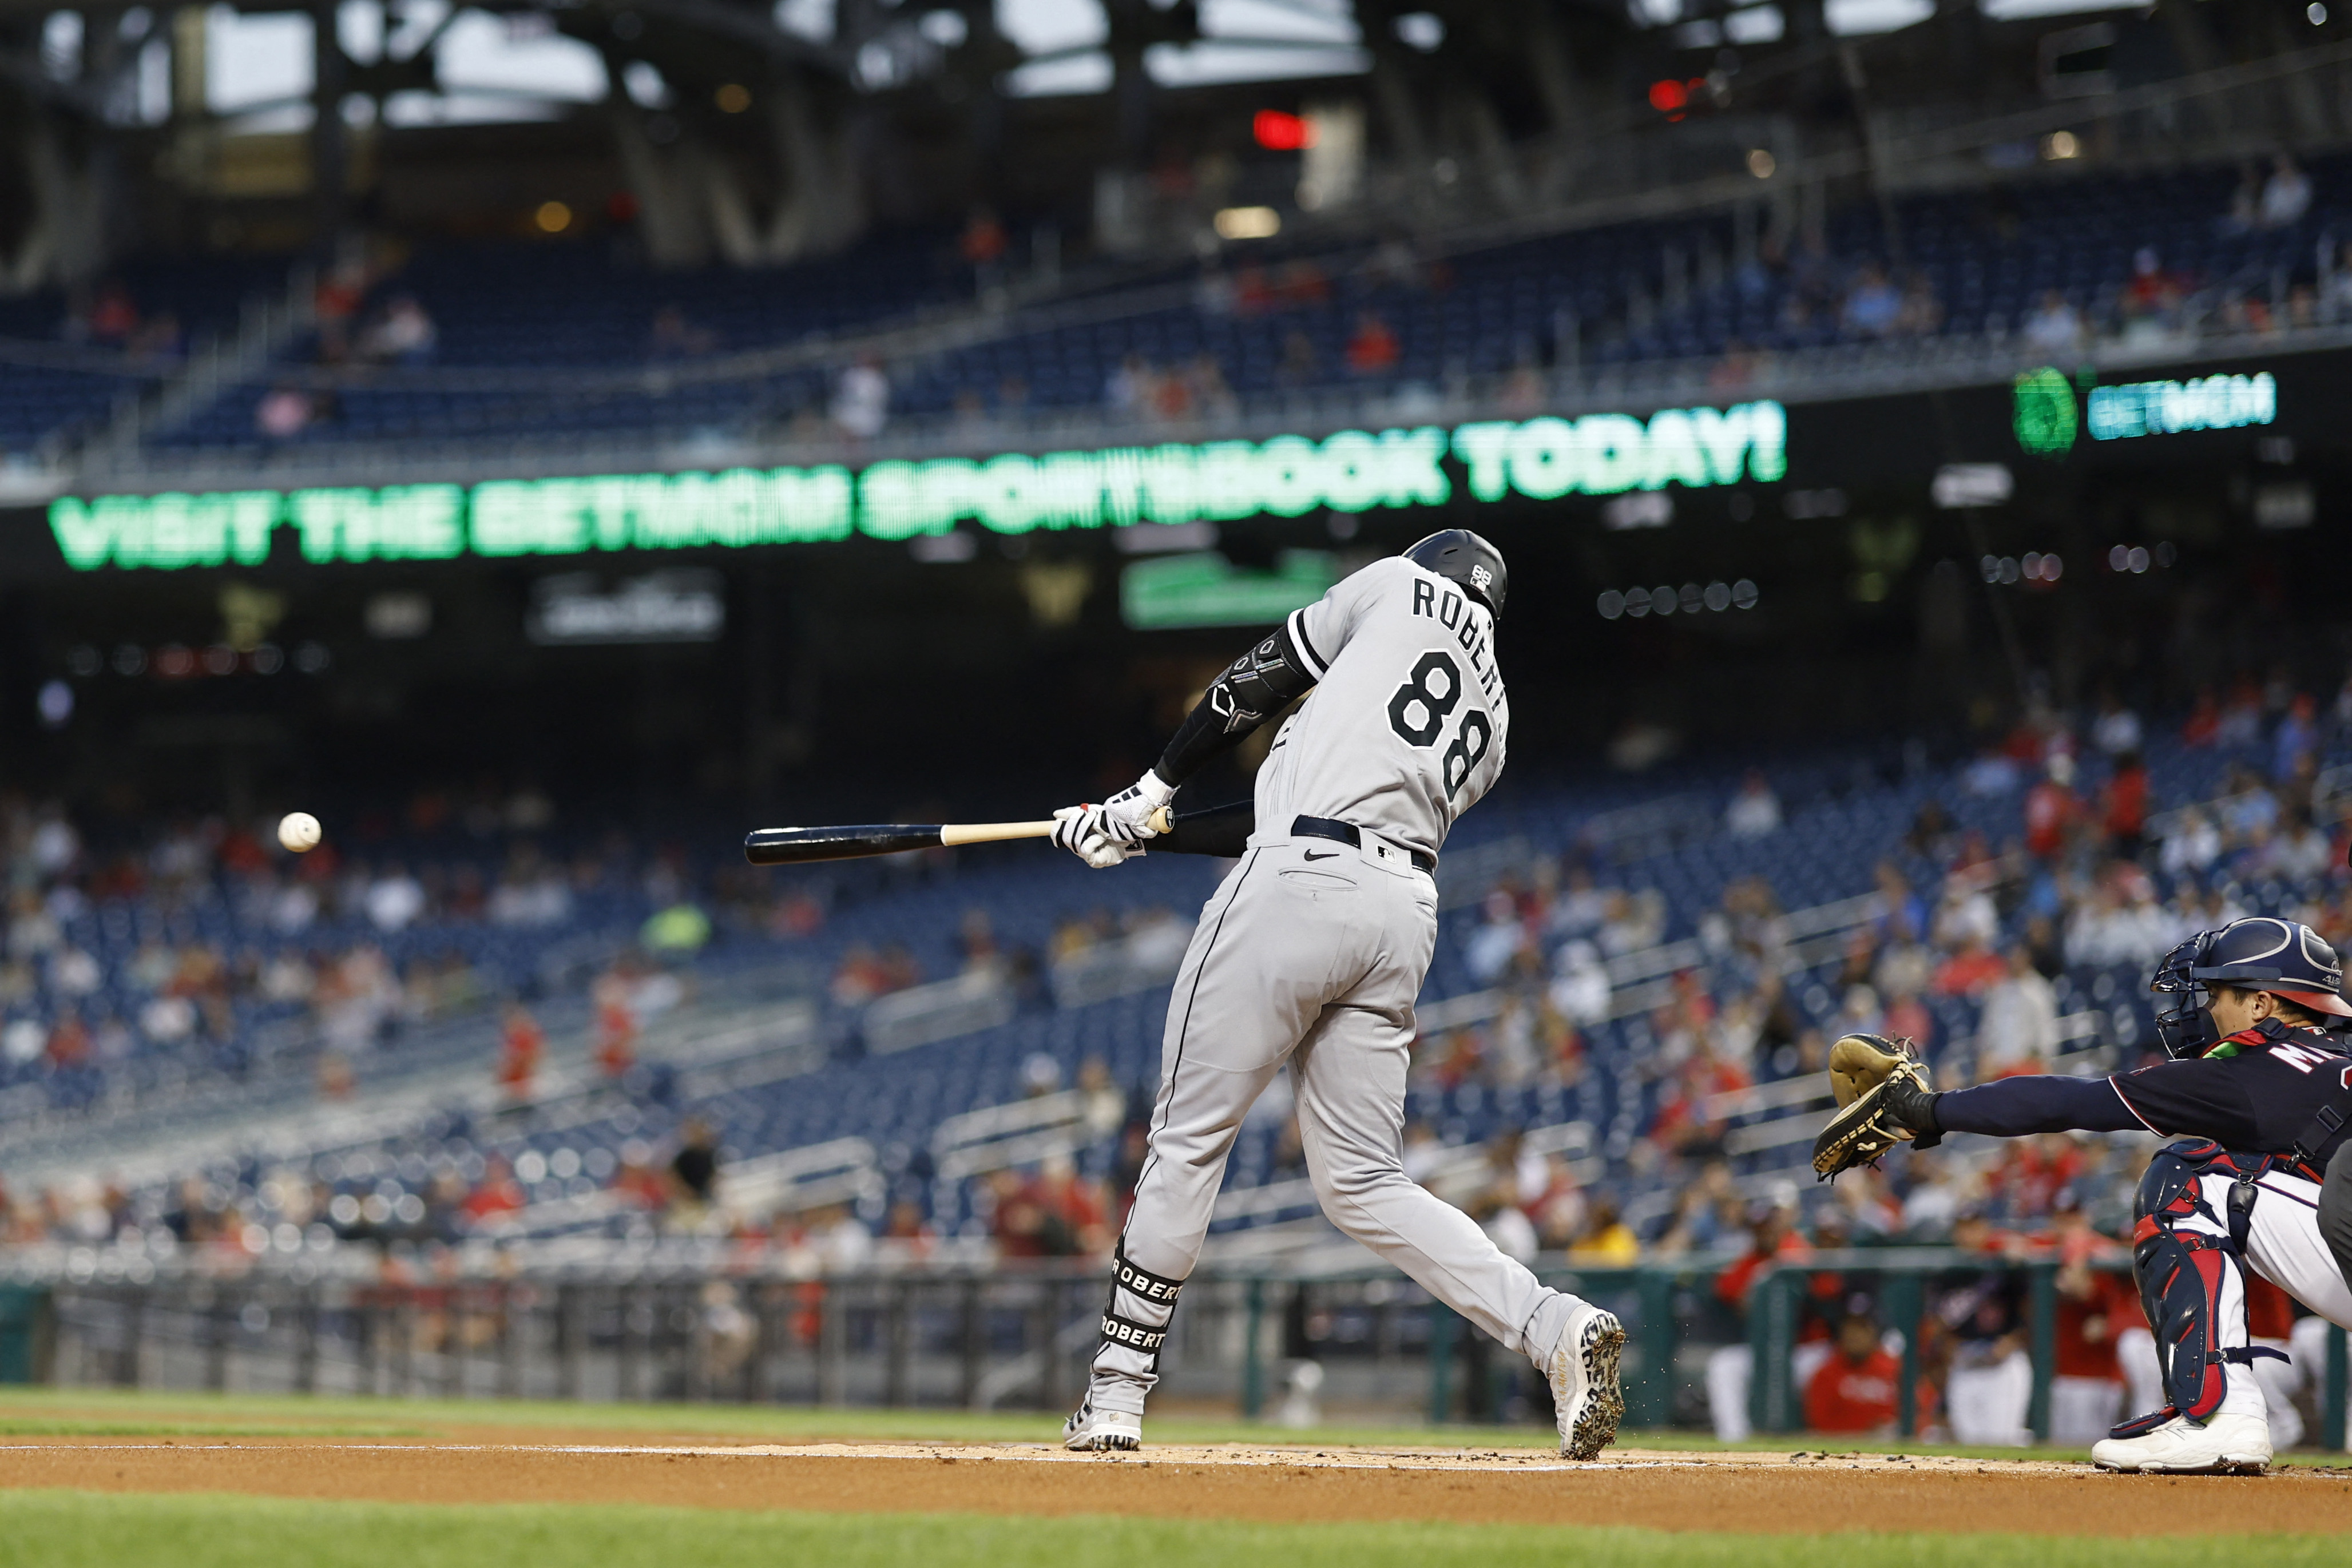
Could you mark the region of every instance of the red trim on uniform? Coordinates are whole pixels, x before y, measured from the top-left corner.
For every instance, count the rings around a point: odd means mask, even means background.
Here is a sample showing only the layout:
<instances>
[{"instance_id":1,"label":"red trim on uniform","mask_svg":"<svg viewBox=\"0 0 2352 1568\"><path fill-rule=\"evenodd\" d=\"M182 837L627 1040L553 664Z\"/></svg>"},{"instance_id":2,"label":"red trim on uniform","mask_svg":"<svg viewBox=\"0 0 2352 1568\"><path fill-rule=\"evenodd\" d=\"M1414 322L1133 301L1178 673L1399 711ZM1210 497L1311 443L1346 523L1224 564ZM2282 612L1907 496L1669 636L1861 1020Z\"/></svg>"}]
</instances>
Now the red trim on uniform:
<instances>
[{"instance_id":1,"label":"red trim on uniform","mask_svg":"<svg viewBox=\"0 0 2352 1568\"><path fill-rule=\"evenodd\" d=\"M2160 1137L2169 1135L2147 1121L2131 1103L2122 1085L2122 1074L2111 1074L2108 1081L2129 1113L2152 1134Z\"/></svg>"}]
</instances>

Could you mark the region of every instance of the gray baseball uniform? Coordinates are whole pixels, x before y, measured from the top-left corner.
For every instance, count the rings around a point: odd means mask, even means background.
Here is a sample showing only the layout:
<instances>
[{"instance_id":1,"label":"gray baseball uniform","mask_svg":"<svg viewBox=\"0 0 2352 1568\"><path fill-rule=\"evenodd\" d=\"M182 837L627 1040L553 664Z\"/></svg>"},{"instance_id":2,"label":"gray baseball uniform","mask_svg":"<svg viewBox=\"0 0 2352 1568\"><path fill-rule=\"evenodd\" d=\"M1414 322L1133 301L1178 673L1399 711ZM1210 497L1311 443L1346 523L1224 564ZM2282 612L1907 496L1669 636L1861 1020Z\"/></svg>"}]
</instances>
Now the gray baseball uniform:
<instances>
[{"instance_id":1,"label":"gray baseball uniform","mask_svg":"<svg viewBox=\"0 0 2352 1568\"><path fill-rule=\"evenodd\" d=\"M1289 620L1286 636L1318 684L1279 734L1255 783L1255 828L1244 853L1207 904L1174 986L1149 1154L1119 1247L1118 1270L1088 1394L1096 1407L1141 1413L1179 1287L1198 1260L1234 1139L1251 1103L1288 1061L1309 1174L1327 1217L1499 1341L1541 1363L1559 1339L1576 1299L1543 1287L1528 1269L1503 1254L1471 1218L1410 1180L1401 1166L1401 1134L1414 1004L1433 954L1437 924L1435 883L1415 858L1434 857L1454 819L1490 788L1503 766L1508 707L1493 653L1492 615L1452 583L1400 556L1368 566ZM1300 816L1354 825L1360 845L1292 831Z\"/></svg>"}]
</instances>

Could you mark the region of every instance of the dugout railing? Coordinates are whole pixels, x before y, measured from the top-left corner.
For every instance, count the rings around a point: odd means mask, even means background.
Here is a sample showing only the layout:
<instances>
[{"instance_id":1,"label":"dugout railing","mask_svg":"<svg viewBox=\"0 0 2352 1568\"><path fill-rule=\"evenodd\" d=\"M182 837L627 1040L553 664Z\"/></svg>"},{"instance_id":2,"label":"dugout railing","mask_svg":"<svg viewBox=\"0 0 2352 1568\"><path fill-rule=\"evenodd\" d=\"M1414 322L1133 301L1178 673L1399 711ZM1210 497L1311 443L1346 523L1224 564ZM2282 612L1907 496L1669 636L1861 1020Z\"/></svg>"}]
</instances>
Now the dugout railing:
<instances>
[{"instance_id":1,"label":"dugout railing","mask_svg":"<svg viewBox=\"0 0 2352 1568\"><path fill-rule=\"evenodd\" d=\"M921 1268L793 1277L759 1267L599 1267L460 1276L352 1258L342 1268L163 1272L140 1281L66 1275L0 1283L0 1382L368 1396L709 1401L949 1408L1055 1408L1076 1398L1108 1281L1098 1268L1059 1264ZM1370 1270L1304 1275L1274 1270L1202 1272L1188 1286L1163 1358L1164 1393L1195 1409L1219 1406L1276 1422L1318 1408L1333 1419L1542 1420L1541 1396L1525 1364L1396 1274ZM2059 1300L2055 1262L2002 1260L1937 1247L1823 1252L1759 1273L1745 1302L1751 1423L1759 1435L1802 1431L1802 1395L1791 1365L1821 1276L1873 1295L1880 1322L1901 1333L1898 1429L1916 1435L1925 1364L1921 1324L1953 1281L2004 1272L2017 1283L2033 1377L2027 1427L2048 1438ZM1705 1364L1741 1327L1714 1299L1722 1256L1622 1268L1539 1267L1544 1278L1619 1312L1631 1333L1623 1368L1629 1429L1706 1426ZM2330 1449L2345 1448L2348 1372L2345 1331L2326 1334L2314 1437Z\"/></svg>"}]
</instances>

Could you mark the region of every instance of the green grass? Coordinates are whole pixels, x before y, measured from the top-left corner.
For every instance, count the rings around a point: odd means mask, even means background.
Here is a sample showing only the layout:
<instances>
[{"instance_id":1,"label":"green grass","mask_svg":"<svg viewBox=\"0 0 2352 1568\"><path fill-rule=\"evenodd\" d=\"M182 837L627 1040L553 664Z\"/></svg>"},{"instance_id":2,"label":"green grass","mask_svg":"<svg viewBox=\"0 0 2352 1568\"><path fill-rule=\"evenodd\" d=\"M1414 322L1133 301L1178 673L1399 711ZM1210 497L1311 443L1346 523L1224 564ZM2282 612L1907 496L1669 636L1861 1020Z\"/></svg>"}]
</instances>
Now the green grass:
<instances>
[{"instance_id":1,"label":"green grass","mask_svg":"<svg viewBox=\"0 0 2352 1568\"><path fill-rule=\"evenodd\" d=\"M712 1404L579 1403L547 1401L366 1398L349 1396L257 1396L87 1389L9 1388L0 1391L0 1436L465 1437L468 1427L541 1428L554 1441L583 1432L646 1439L693 1437L749 1442L826 1440L1052 1441L1058 1433L1059 1415L1034 1412L984 1413L941 1409L900 1410ZM1539 1427L1336 1425L1297 1430L1232 1418L1153 1416L1146 1423L1149 1440L1168 1445L1254 1444L1549 1449L1557 1435ZM1733 1447L1760 1452L1817 1451L1931 1454L2000 1459L2085 1460L2080 1450L1979 1448L1892 1442L1864 1446L1795 1434L1757 1438ZM1703 1433L1666 1430L1624 1433L1620 1446L1697 1451L1725 1448Z\"/></svg>"},{"instance_id":2,"label":"green grass","mask_svg":"<svg viewBox=\"0 0 2352 1568\"><path fill-rule=\"evenodd\" d=\"M731 1512L643 1507L448 1506L300 1501L197 1495L131 1496L66 1491L0 1492L0 1564L82 1568L169 1563L175 1568L317 1564L342 1568L481 1568L484 1563L593 1564L595 1568L765 1568L808 1563L855 1568L1065 1568L1091 1563L1171 1565L1281 1562L1287 1568L1494 1568L1495 1563L1587 1565L1596 1568L1813 1568L1822 1556L1818 1537L1450 1524L1274 1525L1083 1516L1065 1518ZM1925 1568L2110 1568L2123 1546L2113 1540L1984 1535L1847 1537L1844 1554ZM2229 1553L2272 1568L2341 1568L2342 1539L2305 1534L2231 1539ZM2126 1543L2133 1568L2210 1568L2215 1542L2155 1537Z\"/></svg>"}]
</instances>

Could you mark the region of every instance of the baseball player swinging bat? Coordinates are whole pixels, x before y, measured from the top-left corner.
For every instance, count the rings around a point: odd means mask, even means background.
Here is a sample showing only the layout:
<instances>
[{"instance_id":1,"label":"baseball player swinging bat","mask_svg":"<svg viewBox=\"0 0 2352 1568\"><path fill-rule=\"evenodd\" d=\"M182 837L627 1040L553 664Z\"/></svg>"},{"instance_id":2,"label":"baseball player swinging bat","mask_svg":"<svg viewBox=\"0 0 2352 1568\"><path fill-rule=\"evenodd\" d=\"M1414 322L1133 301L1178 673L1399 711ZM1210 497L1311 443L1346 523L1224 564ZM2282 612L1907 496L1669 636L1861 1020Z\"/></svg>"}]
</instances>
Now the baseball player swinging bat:
<instances>
[{"instance_id":1,"label":"baseball player swinging bat","mask_svg":"<svg viewBox=\"0 0 2352 1568\"><path fill-rule=\"evenodd\" d=\"M928 848L1052 837L1059 824L1050 820L981 824L898 824L772 828L756 830L747 835L743 848L747 861L755 865L802 863L885 855ZM1152 815L1155 832L1171 832L1175 821L1164 806Z\"/></svg>"}]
</instances>

